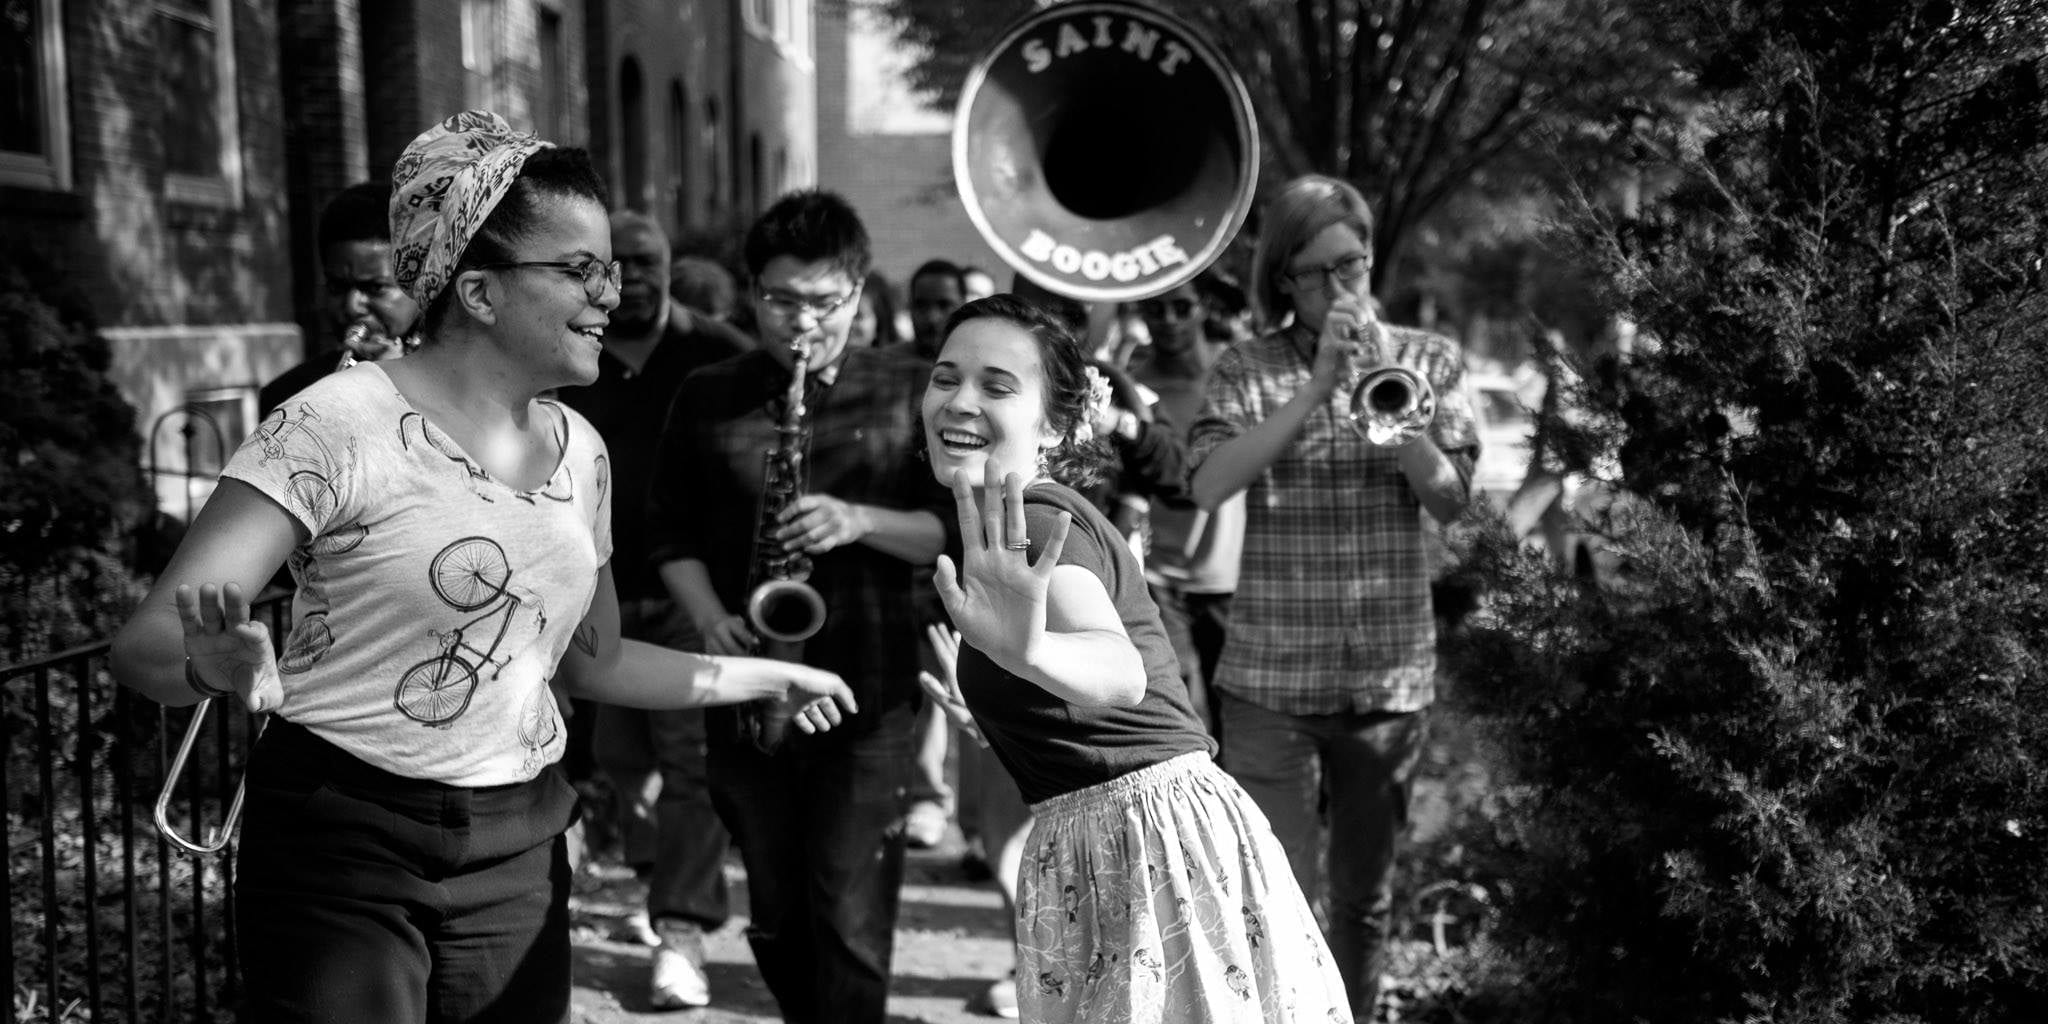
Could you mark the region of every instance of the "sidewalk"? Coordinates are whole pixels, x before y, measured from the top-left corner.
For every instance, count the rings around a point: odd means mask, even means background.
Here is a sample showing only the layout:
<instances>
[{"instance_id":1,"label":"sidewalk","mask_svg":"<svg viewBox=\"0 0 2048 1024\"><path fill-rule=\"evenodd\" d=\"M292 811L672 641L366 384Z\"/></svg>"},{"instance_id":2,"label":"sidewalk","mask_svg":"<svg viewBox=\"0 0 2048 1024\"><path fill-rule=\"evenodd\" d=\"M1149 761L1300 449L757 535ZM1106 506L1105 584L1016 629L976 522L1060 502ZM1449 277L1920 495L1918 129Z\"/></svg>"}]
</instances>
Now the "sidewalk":
<instances>
[{"instance_id":1,"label":"sidewalk","mask_svg":"<svg viewBox=\"0 0 2048 1024\"><path fill-rule=\"evenodd\" d=\"M775 1024L781 1020L755 969L744 935L747 898L744 875L733 858L727 865L735 917L706 940L714 1005L704 1010L656 1012L648 1008L646 997L649 948L625 939L625 919L641 905L645 890L620 863L599 862L584 866L571 901L574 959L573 1024ZM889 1011L891 1024L991 1024L997 1019L968 1013L965 1004L1010 966L1010 929L993 883L969 883L960 875L957 839L935 851L913 851L908 858L897 930Z\"/></svg>"}]
</instances>

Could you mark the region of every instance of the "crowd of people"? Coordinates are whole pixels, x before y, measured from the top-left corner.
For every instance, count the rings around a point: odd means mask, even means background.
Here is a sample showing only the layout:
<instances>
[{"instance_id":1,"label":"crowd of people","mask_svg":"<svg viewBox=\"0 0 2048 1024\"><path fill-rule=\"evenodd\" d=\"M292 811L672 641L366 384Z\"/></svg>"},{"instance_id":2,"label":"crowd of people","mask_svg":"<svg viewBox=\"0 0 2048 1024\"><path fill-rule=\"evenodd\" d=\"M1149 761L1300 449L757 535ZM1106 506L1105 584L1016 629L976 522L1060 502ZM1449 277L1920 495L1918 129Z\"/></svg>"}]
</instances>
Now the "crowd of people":
<instances>
[{"instance_id":1,"label":"crowd of people","mask_svg":"<svg viewBox=\"0 0 2048 1024\"><path fill-rule=\"evenodd\" d=\"M264 417L113 648L117 678L167 705L223 697L269 716L250 761L236 900L247 1021L562 1021L569 1010L568 900L578 773L603 781L621 859L645 880L650 1007L709 1006L703 939L732 915L723 868L735 850L748 878L747 941L786 1021L884 1022L906 848L936 846L957 826L1013 913L1016 969L976 998L984 1013L1033 1021L1372 1020L1390 925L1392 868L1434 689L1434 638L1422 516L1450 520L1467 500L1478 444L1454 342L1380 322L1371 295L1373 217L1354 187L1315 175L1284 184L1268 200L1245 283L1216 267L1160 295L1096 312L1018 277L1004 293L985 270L933 257L896 289L881 275L860 213L829 190L782 195L745 232L737 266L674 251L660 223L611 204L590 160L471 110L427 129L382 182L343 191L318 225L333 333L305 363L263 390ZM1409 367L1441 396L1432 423L1414 440L1378 446L1348 427L1349 382L1384 363ZM250 597L275 577L294 585L291 633L277 643L250 615ZM807 590L823 608L804 631L786 634L763 604L771 588Z\"/></svg>"}]
</instances>

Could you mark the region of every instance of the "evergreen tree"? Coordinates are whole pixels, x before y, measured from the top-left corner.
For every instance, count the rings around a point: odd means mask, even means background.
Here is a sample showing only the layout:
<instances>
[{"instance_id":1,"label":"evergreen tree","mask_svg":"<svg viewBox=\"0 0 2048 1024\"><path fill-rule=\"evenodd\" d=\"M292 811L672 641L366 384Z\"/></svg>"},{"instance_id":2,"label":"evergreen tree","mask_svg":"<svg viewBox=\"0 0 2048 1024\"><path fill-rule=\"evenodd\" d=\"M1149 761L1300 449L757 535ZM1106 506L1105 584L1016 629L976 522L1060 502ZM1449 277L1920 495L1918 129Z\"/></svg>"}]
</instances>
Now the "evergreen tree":
<instances>
[{"instance_id":1,"label":"evergreen tree","mask_svg":"<svg viewBox=\"0 0 2048 1024\"><path fill-rule=\"evenodd\" d=\"M2048 989L2048 659L2048 408L2039 391L2048 378L2048 95L2043 92L2048 15L2041 0L1685 0L1656 10L1696 42L1687 67L1703 102L1687 120L1637 125L1646 173L1671 183L1635 216L1596 219L1585 236L1643 341L1611 376L1589 375L1576 424L1545 423L1550 449L1614 451L1616 500L1604 525L1625 572L1601 591L1582 590L1494 544L1495 591L1466 634L1457 658L1466 701L1491 718L1513 785L1505 802L1503 936L1524 952L1523 1021L1991 1021L2040 1018L2034 994Z\"/></svg>"}]
</instances>

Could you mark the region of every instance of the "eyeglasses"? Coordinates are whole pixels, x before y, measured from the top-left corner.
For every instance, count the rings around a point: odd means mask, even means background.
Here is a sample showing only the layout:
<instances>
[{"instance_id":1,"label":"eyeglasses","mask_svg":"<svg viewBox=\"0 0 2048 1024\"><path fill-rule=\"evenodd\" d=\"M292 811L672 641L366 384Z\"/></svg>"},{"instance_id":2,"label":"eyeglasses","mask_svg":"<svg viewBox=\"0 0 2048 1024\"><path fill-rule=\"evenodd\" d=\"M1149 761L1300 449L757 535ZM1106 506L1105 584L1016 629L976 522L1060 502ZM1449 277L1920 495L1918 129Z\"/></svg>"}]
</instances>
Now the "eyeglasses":
<instances>
[{"instance_id":1,"label":"eyeglasses","mask_svg":"<svg viewBox=\"0 0 2048 1024\"><path fill-rule=\"evenodd\" d=\"M800 313L808 313L816 320L822 321L849 307L860 290L856 288L834 298L807 298L783 293L762 291L758 295L759 301L771 312L784 320L793 319Z\"/></svg>"},{"instance_id":2,"label":"eyeglasses","mask_svg":"<svg viewBox=\"0 0 2048 1024\"><path fill-rule=\"evenodd\" d=\"M580 279L589 300L594 303L601 301L607 284L613 291L621 288L621 264L617 261L603 261L591 255L577 261L508 261L476 265L476 269L539 268L560 270Z\"/></svg>"},{"instance_id":3,"label":"eyeglasses","mask_svg":"<svg viewBox=\"0 0 2048 1024\"><path fill-rule=\"evenodd\" d=\"M1329 264L1285 273L1285 278L1290 281L1296 290L1306 290L1323 286L1328 279L1334 277L1339 284L1347 285L1354 284L1368 274L1372 266L1371 255L1361 253L1345 257Z\"/></svg>"}]
</instances>

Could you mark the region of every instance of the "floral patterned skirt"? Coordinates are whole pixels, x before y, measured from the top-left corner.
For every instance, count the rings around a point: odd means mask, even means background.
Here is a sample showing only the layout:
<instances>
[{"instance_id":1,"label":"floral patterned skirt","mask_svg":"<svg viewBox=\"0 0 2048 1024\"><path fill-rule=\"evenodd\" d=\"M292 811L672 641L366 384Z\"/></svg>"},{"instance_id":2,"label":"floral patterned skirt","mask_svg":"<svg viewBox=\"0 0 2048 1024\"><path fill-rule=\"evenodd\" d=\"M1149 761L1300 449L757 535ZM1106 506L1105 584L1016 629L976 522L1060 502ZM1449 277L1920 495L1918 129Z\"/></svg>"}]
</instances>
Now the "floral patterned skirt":
<instances>
[{"instance_id":1,"label":"floral patterned skirt","mask_svg":"<svg viewBox=\"0 0 2048 1024\"><path fill-rule=\"evenodd\" d=\"M1190 753L1036 805L1021 872L1017 919L1019 1004L1024 1024L1199 1024L1203 1022L1346 1024L1352 1020L1344 988L1317 924L1266 819L1234 781L1202 753Z\"/></svg>"}]
</instances>

